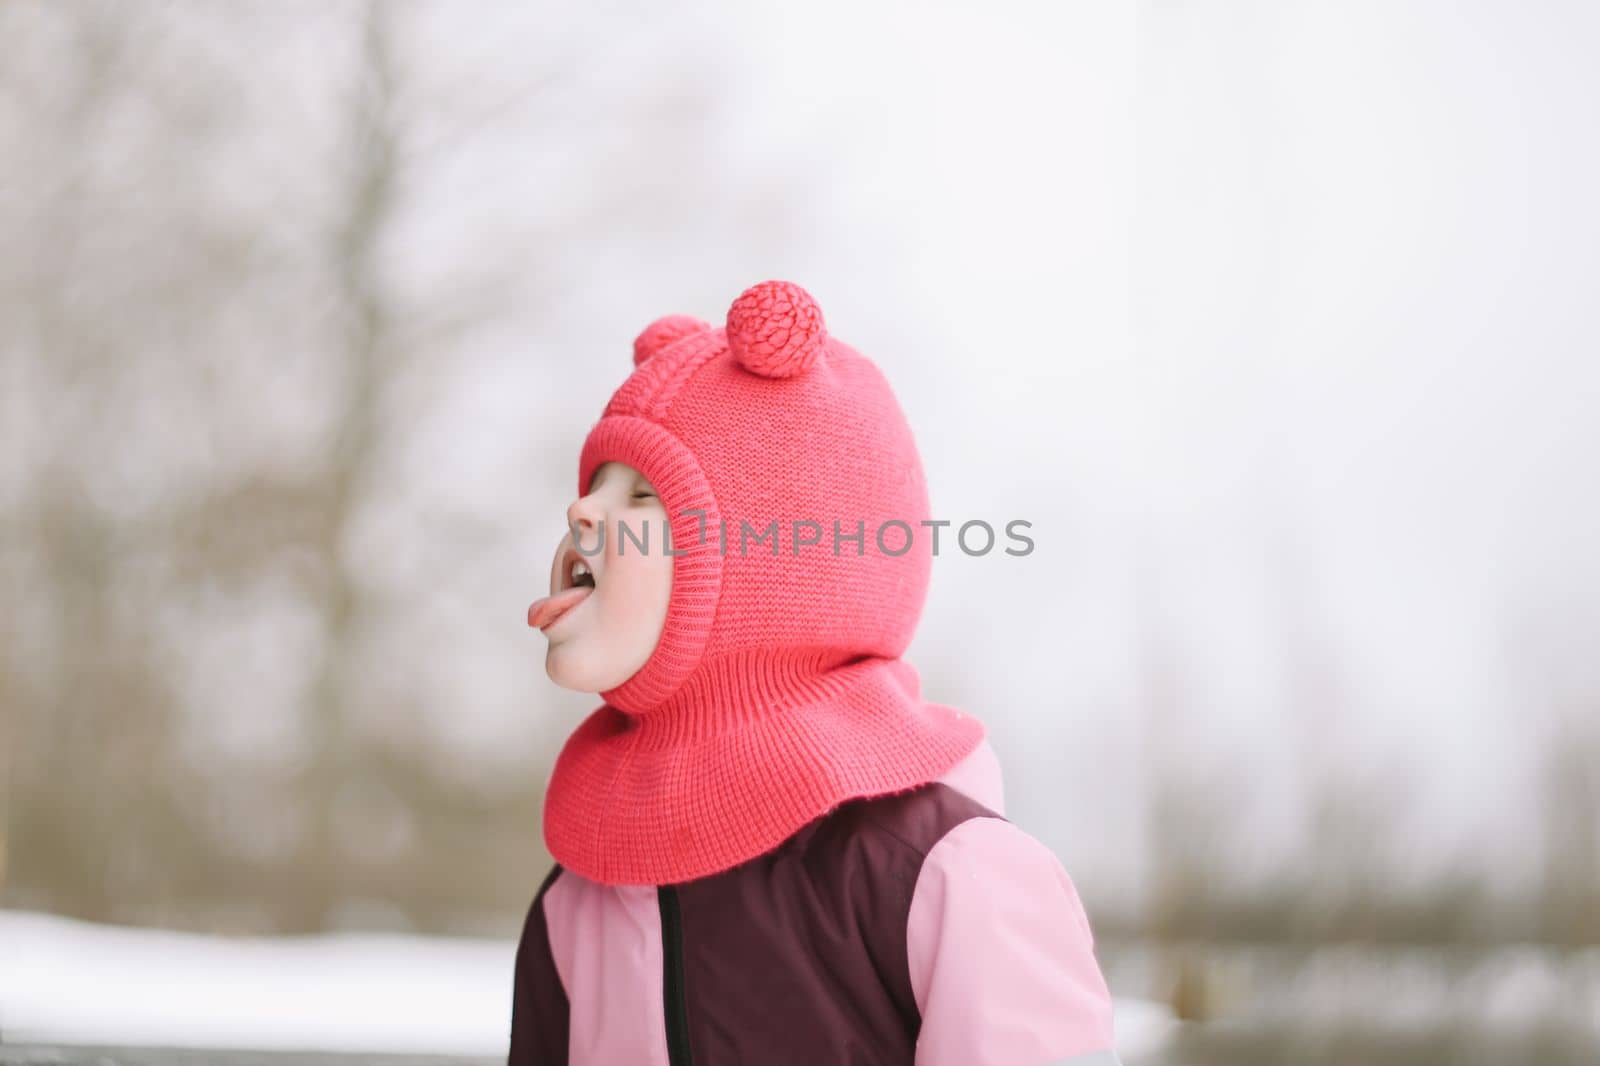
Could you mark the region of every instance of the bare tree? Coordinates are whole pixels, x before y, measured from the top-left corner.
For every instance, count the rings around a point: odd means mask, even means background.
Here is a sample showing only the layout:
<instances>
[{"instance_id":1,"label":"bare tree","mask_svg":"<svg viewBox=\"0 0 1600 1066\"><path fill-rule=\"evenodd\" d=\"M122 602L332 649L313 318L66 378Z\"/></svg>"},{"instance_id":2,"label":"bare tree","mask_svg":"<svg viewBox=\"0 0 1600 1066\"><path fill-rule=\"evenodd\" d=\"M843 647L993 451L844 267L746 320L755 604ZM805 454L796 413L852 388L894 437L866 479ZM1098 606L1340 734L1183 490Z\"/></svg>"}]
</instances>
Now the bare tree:
<instances>
[{"instance_id":1,"label":"bare tree","mask_svg":"<svg viewBox=\"0 0 1600 1066\"><path fill-rule=\"evenodd\" d=\"M672 249L708 218L739 233L739 212L769 213L768 189L727 196L706 119L718 88L694 48L662 47L653 94L611 89L560 95L623 30L605 23L505 51L519 75L479 85L476 66L423 39L414 20L440 7L359 0L334 6L47 4L0 6L0 145L13 166L0 199L0 366L7 455L25 458L0 470L0 568L9 609L0 621L6 805L0 852L2 901L96 918L235 928L319 929L348 920L347 905L376 901L390 920L432 929L514 921L547 858L539 848L538 807L550 751L528 751L525 770L465 787L443 770L423 723L442 714L416 683L418 657L397 649L396 625L517 533L489 516L444 513L438 565L379 588L352 549L363 528L397 513L404 446L432 397L469 370L458 343L482 322L513 322L531 337L586 279L582 263L594 235ZM504 122L521 122L512 137L547 136L571 153L585 198L551 220L505 227L426 292L405 285L405 267L429 251L412 244L422 191ZM252 716L293 737L286 754L217 739ZM230 660L264 646L287 680L261 693ZM315 631L303 648L273 628L276 610ZM670 192L650 178L663 159L676 167ZM630 21L627 32L660 34L672 21ZM294 408L292 434L261 412ZM518 200L540 195L510 180Z\"/></svg>"}]
</instances>

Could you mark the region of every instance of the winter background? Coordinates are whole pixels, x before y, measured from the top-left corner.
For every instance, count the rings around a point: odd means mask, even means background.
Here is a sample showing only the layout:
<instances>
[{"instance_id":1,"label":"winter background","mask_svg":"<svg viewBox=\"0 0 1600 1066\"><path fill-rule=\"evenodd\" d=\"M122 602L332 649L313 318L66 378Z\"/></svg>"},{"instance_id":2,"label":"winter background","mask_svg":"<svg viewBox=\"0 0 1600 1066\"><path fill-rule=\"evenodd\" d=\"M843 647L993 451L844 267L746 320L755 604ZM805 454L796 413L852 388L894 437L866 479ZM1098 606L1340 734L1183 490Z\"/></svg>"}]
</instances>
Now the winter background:
<instances>
[{"instance_id":1,"label":"winter background","mask_svg":"<svg viewBox=\"0 0 1600 1066\"><path fill-rule=\"evenodd\" d=\"M1033 522L1031 556L941 554L912 660L930 697L983 717L1004 765L1009 816L1054 848L1086 901L1134 1063L1591 1062L1600 1050L1600 207L1600 9L1581 2L928 3L658 6L14 1L0 6L0 796L0 1063L47 1043L431 1052L504 1058L512 937L545 870L539 803L557 749L595 701L550 684L525 606L544 591L584 432L627 371L637 330L672 311L718 321L742 287L773 276L803 283L836 331L884 367L918 435L938 518Z\"/></svg>"}]
</instances>

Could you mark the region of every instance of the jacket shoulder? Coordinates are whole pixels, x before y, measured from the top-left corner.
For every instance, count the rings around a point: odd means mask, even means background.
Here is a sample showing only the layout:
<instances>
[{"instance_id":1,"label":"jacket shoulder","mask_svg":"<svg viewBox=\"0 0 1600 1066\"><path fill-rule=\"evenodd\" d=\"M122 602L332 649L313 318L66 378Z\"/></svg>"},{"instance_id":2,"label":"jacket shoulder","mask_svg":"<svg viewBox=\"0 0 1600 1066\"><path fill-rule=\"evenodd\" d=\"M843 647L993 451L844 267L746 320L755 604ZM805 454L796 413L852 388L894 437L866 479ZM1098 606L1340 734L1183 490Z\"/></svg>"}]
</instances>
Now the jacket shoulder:
<instances>
[{"instance_id":1,"label":"jacket shoulder","mask_svg":"<svg viewBox=\"0 0 1600 1066\"><path fill-rule=\"evenodd\" d=\"M973 818L991 818L1004 820L1001 814L965 793L941 781L933 781L906 791L852 801L838 809L833 829L840 833L872 835L893 843L894 848L919 864L949 832Z\"/></svg>"},{"instance_id":2,"label":"jacket shoulder","mask_svg":"<svg viewBox=\"0 0 1600 1066\"><path fill-rule=\"evenodd\" d=\"M802 863L816 876L848 891L867 920L878 928L894 930L902 939L905 920L922 866L941 840L959 826L976 818L1005 820L973 797L935 780L901 792L847 800L788 841L784 850L798 851Z\"/></svg>"},{"instance_id":3,"label":"jacket shoulder","mask_svg":"<svg viewBox=\"0 0 1600 1066\"><path fill-rule=\"evenodd\" d=\"M567 871L559 862L555 862L544 878L535 896L534 904L539 904L558 878Z\"/></svg>"},{"instance_id":4,"label":"jacket shoulder","mask_svg":"<svg viewBox=\"0 0 1600 1066\"><path fill-rule=\"evenodd\" d=\"M1047 845L1005 819L975 818L953 827L923 859L907 919L908 971L921 1026L918 1063L933 1066L988 1066L1027 1061L1115 1064L1112 1000L1095 954L1092 929L1072 879Z\"/></svg>"},{"instance_id":5,"label":"jacket shoulder","mask_svg":"<svg viewBox=\"0 0 1600 1066\"><path fill-rule=\"evenodd\" d=\"M1001 817L975 799L936 780L905 791L845 801L789 839L772 858L781 865L795 864L806 898L818 912L815 935L836 935L829 930L848 930L864 974L872 974L909 1032L914 1033L919 1019L907 954L907 922L922 865L941 839L957 826L972 819ZM836 970L850 969L842 957L833 963Z\"/></svg>"}]
</instances>

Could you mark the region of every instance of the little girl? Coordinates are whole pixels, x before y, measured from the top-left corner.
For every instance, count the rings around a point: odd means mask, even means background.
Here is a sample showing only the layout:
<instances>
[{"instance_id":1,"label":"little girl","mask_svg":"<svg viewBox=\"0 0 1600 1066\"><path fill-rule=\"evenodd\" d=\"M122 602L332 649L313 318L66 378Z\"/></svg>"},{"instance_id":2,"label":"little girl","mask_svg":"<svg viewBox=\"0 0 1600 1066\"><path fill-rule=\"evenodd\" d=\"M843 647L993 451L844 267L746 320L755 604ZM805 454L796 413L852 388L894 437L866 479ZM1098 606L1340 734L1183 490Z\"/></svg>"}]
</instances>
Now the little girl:
<instances>
[{"instance_id":1,"label":"little girl","mask_svg":"<svg viewBox=\"0 0 1600 1066\"><path fill-rule=\"evenodd\" d=\"M814 300L796 284L766 281L741 294L721 329L682 315L656 320L634 341L634 369L583 442L569 532L556 551L548 595L530 606L528 621L548 638L547 674L560 685L604 698L564 744L548 784L542 827L555 864L533 898L516 955L509 1066L1044 1066L1115 1066L1111 1003L1076 889L1051 850L1003 817L1000 769L977 718L921 699L918 674L902 658L924 605L936 530L914 438L881 371L827 331Z\"/></svg>"}]
</instances>

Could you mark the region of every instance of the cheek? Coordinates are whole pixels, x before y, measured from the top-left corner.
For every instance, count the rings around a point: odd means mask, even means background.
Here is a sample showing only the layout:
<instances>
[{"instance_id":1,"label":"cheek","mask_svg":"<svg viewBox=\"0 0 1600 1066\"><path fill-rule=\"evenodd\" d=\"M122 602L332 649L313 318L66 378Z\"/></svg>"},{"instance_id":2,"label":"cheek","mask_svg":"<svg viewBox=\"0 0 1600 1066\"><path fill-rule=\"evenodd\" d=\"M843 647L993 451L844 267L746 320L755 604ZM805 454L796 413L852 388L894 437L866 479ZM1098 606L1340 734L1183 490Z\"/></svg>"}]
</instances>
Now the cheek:
<instances>
[{"instance_id":1,"label":"cheek","mask_svg":"<svg viewBox=\"0 0 1600 1066\"><path fill-rule=\"evenodd\" d=\"M628 624L643 627L660 624L670 598L672 558L654 549L648 556L635 554L630 543L629 553L614 560L606 574L607 610L626 616Z\"/></svg>"}]
</instances>

